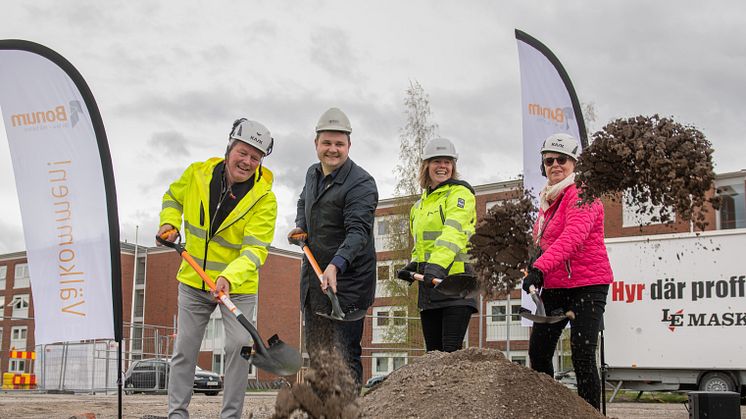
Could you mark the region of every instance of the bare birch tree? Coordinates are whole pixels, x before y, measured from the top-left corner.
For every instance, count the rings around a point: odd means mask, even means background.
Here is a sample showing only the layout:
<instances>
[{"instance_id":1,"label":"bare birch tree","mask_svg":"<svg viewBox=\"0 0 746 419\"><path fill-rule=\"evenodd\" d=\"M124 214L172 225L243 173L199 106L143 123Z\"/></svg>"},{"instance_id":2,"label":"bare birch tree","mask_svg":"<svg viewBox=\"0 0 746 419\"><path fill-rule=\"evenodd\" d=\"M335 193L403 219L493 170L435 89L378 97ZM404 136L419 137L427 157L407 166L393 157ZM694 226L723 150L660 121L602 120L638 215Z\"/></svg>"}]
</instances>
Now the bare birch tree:
<instances>
[{"instance_id":1,"label":"bare birch tree","mask_svg":"<svg viewBox=\"0 0 746 419\"><path fill-rule=\"evenodd\" d=\"M388 259L393 261L393 275L410 260L413 243L409 229L409 210L422 193L418 180L419 169L425 144L437 135L437 125L431 122L431 113L429 97L418 81L410 82L404 98L406 124L400 131L399 162L395 169L397 182L394 190L395 200L391 214L386 220ZM407 307L409 315L417 312L417 283L410 286L405 282L392 278L384 284L387 294L392 298L392 305ZM405 327L389 327L385 333L386 339L395 342L402 342L409 346L422 346L422 335L420 325ZM395 321L391 323L401 326L401 322Z\"/></svg>"}]
</instances>

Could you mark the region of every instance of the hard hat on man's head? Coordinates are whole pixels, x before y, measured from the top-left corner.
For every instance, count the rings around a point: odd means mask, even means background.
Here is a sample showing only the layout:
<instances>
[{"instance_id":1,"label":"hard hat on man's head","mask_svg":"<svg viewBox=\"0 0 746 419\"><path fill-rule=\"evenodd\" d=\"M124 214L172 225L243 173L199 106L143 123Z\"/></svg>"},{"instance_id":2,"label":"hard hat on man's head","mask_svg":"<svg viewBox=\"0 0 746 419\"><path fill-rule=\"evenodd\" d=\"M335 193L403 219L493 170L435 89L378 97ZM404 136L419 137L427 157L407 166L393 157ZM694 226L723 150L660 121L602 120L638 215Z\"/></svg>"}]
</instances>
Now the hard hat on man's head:
<instances>
[{"instance_id":1,"label":"hard hat on man's head","mask_svg":"<svg viewBox=\"0 0 746 419\"><path fill-rule=\"evenodd\" d=\"M427 160L436 157L449 157L455 160L458 158L455 147L451 141L445 138L435 138L426 144L423 151L422 160Z\"/></svg>"},{"instance_id":2,"label":"hard hat on man's head","mask_svg":"<svg viewBox=\"0 0 746 419\"><path fill-rule=\"evenodd\" d=\"M327 131L336 131L345 132L349 134L352 130L350 122L345 113L338 108L332 107L322 114L316 126L316 132Z\"/></svg>"},{"instance_id":3,"label":"hard hat on man's head","mask_svg":"<svg viewBox=\"0 0 746 419\"><path fill-rule=\"evenodd\" d=\"M265 126L258 122L249 120L244 117L235 121L229 135L229 148L234 140L240 141L252 146L260 151L266 156L272 152L273 144L273 139L270 132Z\"/></svg>"},{"instance_id":4,"label":"hard hat on man's head","mask_svg":"<svg viewBox=\"0 0 746 419\"><path fill-rule=\"evenodd\" d=\"M540 151L541 154L548 152L554 152L566 155L577 161L580 150L578 142L573 136L563 133L557 133L549 136L544 142Z\"/></svg>"}]
</instances>

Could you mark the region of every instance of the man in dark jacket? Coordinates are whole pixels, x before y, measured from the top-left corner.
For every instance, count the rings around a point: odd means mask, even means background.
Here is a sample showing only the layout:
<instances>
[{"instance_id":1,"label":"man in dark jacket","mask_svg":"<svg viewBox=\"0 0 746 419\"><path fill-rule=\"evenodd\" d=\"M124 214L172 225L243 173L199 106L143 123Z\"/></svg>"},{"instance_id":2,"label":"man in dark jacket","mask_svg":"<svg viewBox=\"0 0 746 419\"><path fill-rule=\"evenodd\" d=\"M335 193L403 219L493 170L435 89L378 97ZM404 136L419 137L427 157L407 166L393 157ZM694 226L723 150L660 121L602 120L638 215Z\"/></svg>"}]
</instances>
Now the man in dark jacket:
<instances>
[{"instance_id":1,"label":"man in dark jacket","mask_svg":"<svg viewBox=\"0 0 746 419\"><path fill-rule=\"evenodd\" d=\"M361 344L364 322L364 318L356 321L335 321L316 315L317 311L325 314L331 312L331 304L324 292L328 286L337 294L342 310L346 313L367 309L374 301L376 274L376 257L373 234L374 215L378 200L378 193L374 178L349 158L351 125L346 115L338 108L331 108L322 115L316 127L315 145L319 162L311 166L306 175L305 184L297 203L296 227L289 233L288 238L299 233L307 234L307 244L323 271L322 282L318 278L305 257L301 272L300 297L304 314L306 343L310 357L315 358L317 349L330 349L330 344L335 343L347 362L358 385L362 382Z\"/></svg>"}]
</instances>

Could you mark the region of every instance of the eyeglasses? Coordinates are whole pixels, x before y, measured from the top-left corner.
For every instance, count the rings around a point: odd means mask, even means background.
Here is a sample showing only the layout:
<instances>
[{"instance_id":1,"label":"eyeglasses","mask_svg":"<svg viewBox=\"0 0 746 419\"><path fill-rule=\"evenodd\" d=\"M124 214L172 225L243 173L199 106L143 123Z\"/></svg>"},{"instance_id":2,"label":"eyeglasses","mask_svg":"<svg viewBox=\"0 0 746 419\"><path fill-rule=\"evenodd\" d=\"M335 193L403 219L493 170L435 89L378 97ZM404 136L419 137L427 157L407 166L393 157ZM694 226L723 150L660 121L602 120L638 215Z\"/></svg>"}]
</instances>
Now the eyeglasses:
<instances>
[{"instance_id":1,"label":"eyeglasses","mask_svg":"<svg viewBox=\"0 0 746 419\"><path fill-rule=\"evenodd\" d=\"M568 157L564 156L560 156L562 157L547 157L543 159L543 162L545 166L549 167L553 165L555 161L556 160L559 165L563 165L568 161Z\"/></svg>"}]
</instances>

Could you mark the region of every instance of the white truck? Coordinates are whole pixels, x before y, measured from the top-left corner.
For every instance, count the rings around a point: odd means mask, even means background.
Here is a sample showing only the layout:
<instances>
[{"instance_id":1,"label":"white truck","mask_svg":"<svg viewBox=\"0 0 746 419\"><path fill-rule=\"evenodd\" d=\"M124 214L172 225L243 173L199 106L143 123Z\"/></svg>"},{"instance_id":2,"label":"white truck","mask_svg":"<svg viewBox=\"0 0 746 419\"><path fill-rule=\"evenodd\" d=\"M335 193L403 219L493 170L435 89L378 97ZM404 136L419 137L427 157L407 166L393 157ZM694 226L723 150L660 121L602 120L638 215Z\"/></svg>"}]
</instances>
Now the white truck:
<instances>
[{"instance_id":1,"label":"white truck","mask_svg":"<svg viewBox=\"0 0 746 419\"><path fill-rule=\"evenodd\" d=\"M607 379L615 388L612 399L621 388L641 391L686 390L746 392L746 229L683 233L606 239L606 243L615 279L609 290L605 318L605 361L608 366Z\"/></svg>"}]
</instances>

